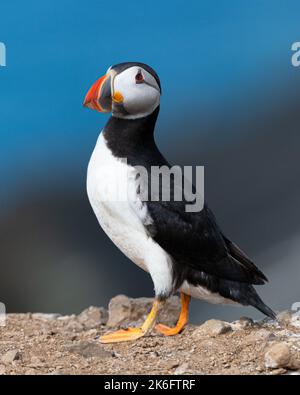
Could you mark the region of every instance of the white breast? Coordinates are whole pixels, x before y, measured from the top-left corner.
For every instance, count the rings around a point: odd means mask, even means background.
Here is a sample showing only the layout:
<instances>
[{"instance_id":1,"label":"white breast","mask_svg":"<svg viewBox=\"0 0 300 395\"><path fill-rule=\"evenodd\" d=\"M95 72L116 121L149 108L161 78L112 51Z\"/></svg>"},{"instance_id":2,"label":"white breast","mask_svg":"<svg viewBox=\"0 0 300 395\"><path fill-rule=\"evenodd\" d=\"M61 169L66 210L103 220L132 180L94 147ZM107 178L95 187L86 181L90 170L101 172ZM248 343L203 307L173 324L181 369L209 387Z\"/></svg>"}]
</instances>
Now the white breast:
<instances>
[{"instance_id":1,"label":"white breast","mask_svg":"<svg viewBox=\"0 0 300 395\"><path fill-rule=\"evenodd\" d=\"M133 166L128 166L126 162L113 156L107 145L104 137L101 133L89 163L87 179L87 190L90 203L101 226L105 232L121 251L136 264L143 269L150 272L157 293L170 291L172 287L171 260L168 255L147 233L144 224L151 224L152 221L147 212L147 207L140 200L136 192L137 187L136 180L136 171Z\"/></svg>"}]
</instances>

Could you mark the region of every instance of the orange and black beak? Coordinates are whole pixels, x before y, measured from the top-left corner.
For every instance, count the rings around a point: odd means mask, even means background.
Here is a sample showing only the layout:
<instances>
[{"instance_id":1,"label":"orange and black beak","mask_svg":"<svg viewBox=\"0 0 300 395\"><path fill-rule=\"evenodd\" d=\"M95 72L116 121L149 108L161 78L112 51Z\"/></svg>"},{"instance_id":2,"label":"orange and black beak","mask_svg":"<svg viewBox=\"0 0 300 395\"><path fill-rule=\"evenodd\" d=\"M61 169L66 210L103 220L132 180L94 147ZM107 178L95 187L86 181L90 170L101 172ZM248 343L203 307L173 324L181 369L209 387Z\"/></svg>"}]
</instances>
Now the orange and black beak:
<instances>
[{"instance_id":1,"label":"orange and black beak","mask_svg":"<svg viewBox=\"0 0 300 395\"><path fill-rule=\"evenodd\" d=\"M96 81L92 86L88 92L86 96L84 101L83 106L101 112L110 112L112 109L112 78L109 72L108 73Z\"/></svg>"}]
</instances>

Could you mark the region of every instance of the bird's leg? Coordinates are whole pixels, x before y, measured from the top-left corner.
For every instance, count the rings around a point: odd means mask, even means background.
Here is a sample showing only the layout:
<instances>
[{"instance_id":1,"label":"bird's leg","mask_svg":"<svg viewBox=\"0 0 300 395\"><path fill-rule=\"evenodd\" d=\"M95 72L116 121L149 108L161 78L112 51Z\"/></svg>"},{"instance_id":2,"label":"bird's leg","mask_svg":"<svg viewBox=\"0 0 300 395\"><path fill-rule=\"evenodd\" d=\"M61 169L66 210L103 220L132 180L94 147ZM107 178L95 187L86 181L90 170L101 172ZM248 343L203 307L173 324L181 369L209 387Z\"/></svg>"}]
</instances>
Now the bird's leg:
<instances>
[{"instance_id":1,"label":"bird's leg","mask_svg":"<svg viewBox=\"0 0 300 395\"><path fill-rule=\"evenodd\" d=\"M100 343L111 343L129 341L135 340L143 336L149 332L152 328L155 323L156 317L161 303L159 300L155 300L153 304L152 308L150 312L142 326L137 328L133 327L125 329L123 329L104 335L100 338Z\"/></svg>"},{"instance_id":2,"label":"bird's leg","mask_svg":"<svg viewBox=\"0 0 300 395\"><path fill-rule=\"evenodd\" d=\"M172 328L161 324L159 324L155 327L157 331L158 331L166 336L170 336L175 335L181 332L184 327L188 322L188 309L191 297L185 293L181 292L181 310L179 318L177 323L175 327Z\"/></svg>"}]
</instances>

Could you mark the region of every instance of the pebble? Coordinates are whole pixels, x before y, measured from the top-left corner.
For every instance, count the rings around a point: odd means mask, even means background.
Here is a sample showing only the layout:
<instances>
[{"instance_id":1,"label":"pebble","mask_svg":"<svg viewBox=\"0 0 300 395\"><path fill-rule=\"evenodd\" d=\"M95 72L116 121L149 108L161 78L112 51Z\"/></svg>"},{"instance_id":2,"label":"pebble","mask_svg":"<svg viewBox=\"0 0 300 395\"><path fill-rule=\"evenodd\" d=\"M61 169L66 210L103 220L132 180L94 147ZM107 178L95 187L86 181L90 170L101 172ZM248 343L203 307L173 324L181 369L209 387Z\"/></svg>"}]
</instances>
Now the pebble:
<instances>
[{"instance_id":1,"label":"pebble","mask_svg":"<svg viewBox=\"0 0 300 395\"><path fill-rule=\"evenodd\" d=\"M231 323L231 326L233 330L242 330L253 326L254 325L254 321L250 318L246 317L241 317L240 319Z\"/></svg>"},{"instance_id":2,"label":"pebble","mask_svg":"<svg viewBox=\"0 0 300 395\"><path fill-rule=\"evenodd\" d=\"M17 350L11 350L7 352L2 356L1 361L4 365L10 364L14 361L22 359L21 358L21 353Z\"/></svg>"},{"instance_id":3,"label":"pebble","mask_svg":"<svg viewBox=\"0 0 300 395\"><path fill-rule=\"evenodd\" d=\"M182 363L184 364L179 365L175 370L173 374L176 375L181 375L187 372L189 368L188 364L186 363Z\"/></svg>"},{"instance_id":4,"label":"pebble","mask_svg":"<svg viewBox=\"0 0 300 395\"><path fill-rule=\"evenodd\" d=\"M289 324L292 318L292 312L288 310L286 310L277 314L277 321L280 323L285 324Z\"/></svg>"},{"instance_id":5,"label":"pebble","mask_svg":"<svg viewBox=\"0 0 300 395\"><path fill-rule=\"evenodd\" d=\"M278 368L280 369L275 369L271 371L271 375L281 375L286 373L287 371L287 370L283 368Z\"/></svg>"},{"instance_id":6,"label":"pebble","mask_svg":"<svg viewBox=\"0 0 300 395\"><path fill-rule=\"evenodd\" d=\"M295 327L300 329L300 317L298 311L296 314L295 312L292 316L291 321L291 325Z\"/></svg>"},{"instance_id":7,"label":"pebble","mask_svg":"<svg viewBox=\"0 0 300 395\"><path fill-rule=\"evenodd\" d=\"M93 329L101 325L105 325L107 323L108 319L108 312L105 308L101 307L98 307L92 306L80 313L77 318L79 322L80 323L84 325L85 329Z\"/></svg>"},{"instance_id":8,"label":"pebble","mask_svg":"<svg viewBox=\"0 0 300 395\"><path fill-rule=\"evenodd\" d=\"M289 364L291 355L290 354L290 350L288 345L284 343L275 343L275 344L271 346L265 354L264 361L265 359L265 367L268 368L274 369L287 367Z\"/></svg>"},{"instance_id":9,"label":"pebble","mask_svg":"<svg viewBox=\"0 0 300 395\"><path fill-rule=\"evenodd\" d=\"M194 331L193 336L195 338L199 337L200 333L209 335L210 336L216 336L230 332L232 329L230 324L224 321L212 319L207 321L199 327Z\"/></svg>"}]
</instances>

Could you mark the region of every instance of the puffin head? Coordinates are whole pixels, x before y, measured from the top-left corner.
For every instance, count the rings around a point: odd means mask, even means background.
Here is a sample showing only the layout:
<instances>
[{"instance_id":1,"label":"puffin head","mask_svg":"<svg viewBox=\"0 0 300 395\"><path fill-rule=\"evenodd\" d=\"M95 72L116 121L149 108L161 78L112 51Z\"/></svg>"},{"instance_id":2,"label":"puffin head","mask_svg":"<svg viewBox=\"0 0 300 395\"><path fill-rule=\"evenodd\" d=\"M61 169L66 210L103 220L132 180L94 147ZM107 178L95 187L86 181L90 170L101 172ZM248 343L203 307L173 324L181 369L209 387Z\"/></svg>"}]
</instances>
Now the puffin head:
<instances>
[{"instance_id":1,"label":"puffin head","mask_svg":"<svg viewBox=\"0 0 300 395\"><path fill-rule=\"evenodd\" d=\"M92 86L86 96L83 105L91 109L101 112L111 112L114 117L129 119L141 118L151 114L159 105L160 101L161 89L159 78L155 71L146 64L133 62L128 62L111 66L103 77L99 78Z\"/></svg>"}]
</instances>

